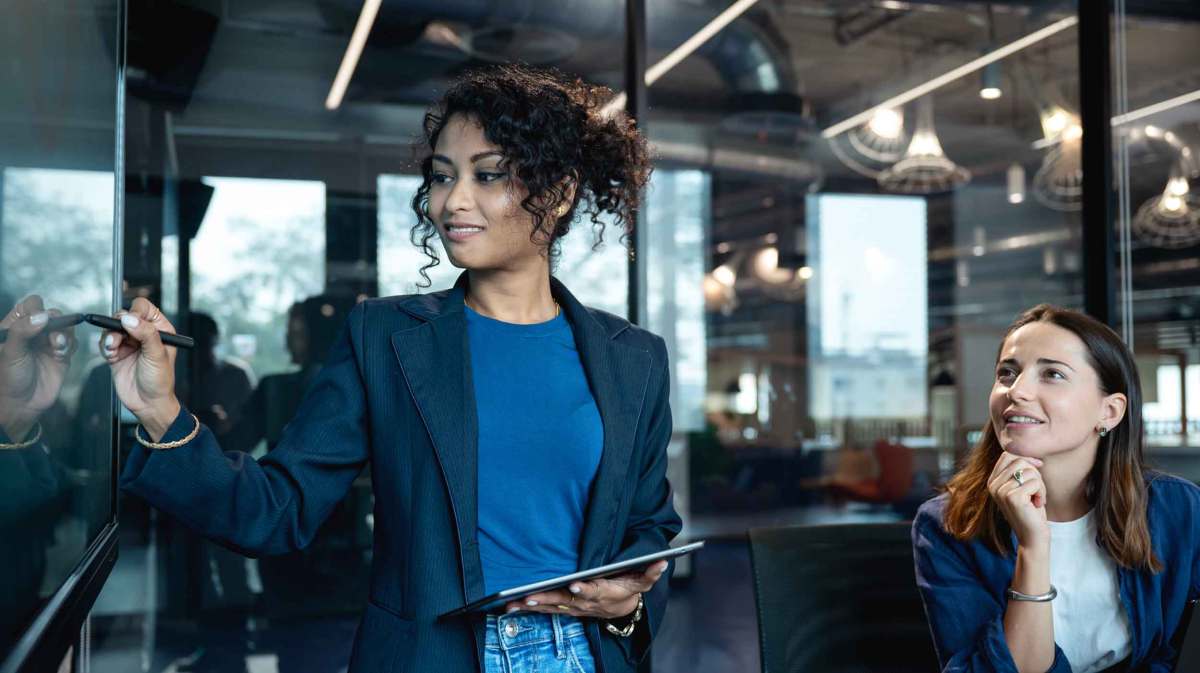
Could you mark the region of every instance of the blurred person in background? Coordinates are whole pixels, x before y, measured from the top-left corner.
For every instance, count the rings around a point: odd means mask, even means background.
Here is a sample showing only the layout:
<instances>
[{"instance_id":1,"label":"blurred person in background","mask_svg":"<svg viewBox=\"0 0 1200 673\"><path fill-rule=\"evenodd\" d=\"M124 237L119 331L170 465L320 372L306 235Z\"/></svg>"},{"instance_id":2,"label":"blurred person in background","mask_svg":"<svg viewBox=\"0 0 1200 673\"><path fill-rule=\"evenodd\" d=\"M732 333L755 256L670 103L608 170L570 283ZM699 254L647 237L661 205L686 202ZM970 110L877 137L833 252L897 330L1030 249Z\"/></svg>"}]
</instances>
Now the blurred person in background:
<instances>
[{"instance_id":1,"label":"blurred person in background","mask_svg":"<svg viewBox=\"0 0 1200 673\"><path fill-rule=\"evenodd\" d=\"M339 616L360 608L366 597L366 577L369 573L369 546L358 542L359 521L370 513L369 497L360 498L356 488L336 504L306 548L256 560L263 588L258 616L266 618L267 633L258 642L259 648L276 652L278 673L337 670L349 652ZM288 310L284 341L296 370L263 376L245 405L236 413L237 423L218 440L224 449L251 452L264 440L267 452L277 449L287 427L315 380L353 304L353 298L316 295L294 303Z\"/></svg>"}]
</instances>

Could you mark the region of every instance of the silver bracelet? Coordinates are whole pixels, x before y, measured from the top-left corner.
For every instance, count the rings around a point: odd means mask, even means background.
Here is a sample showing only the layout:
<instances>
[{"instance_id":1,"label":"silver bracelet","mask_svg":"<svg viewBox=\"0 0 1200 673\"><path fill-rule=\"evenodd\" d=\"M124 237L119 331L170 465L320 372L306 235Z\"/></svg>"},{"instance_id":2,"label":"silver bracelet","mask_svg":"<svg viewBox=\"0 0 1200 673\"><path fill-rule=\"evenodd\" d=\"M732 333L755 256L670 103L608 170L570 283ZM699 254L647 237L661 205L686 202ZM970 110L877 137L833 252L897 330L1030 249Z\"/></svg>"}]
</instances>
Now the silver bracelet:
<instances>
[{"instance_id":1,"label":"silver bracelet","mask_svg":"<svg viewBox=\"0 0 1200 673\"><path fill-rule=\"evenodd\" d=\"M1049 602L1055 599L1058 594L1057 589L1052 585L1047 593L1036 595L1021 593L1010 587L1006 590L1008 600L1028 602Z\"/></svg>"}]
</instances>

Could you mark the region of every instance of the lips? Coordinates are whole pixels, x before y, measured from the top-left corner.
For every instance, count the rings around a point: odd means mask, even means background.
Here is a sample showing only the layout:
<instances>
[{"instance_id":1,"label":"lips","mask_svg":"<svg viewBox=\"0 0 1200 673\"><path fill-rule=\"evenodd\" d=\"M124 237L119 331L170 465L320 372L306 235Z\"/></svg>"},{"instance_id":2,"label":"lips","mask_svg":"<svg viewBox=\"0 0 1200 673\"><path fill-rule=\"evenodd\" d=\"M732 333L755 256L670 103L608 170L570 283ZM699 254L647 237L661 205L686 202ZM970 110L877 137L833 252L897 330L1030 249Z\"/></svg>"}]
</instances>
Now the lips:
<instances>
[{"instance_id":1,"label":"lips","mask_svg":"<svg viewBox=\"0 0 1200 673\"><path fill-rule=\"evenodd\" d=\"M1024 428L1035 427L1044 424L1045 421L1035 416L1026 413L1014 412L1006 412L1003 417L1006 427L1013 428Z\"/></svg>"},{"instance_id":2,"label":"lips","mask_svg":"<svg viewBox=\"0 0 1200 673\"><path fill-rule=\"evenodd\" d=\"M453 242L462 242L468 240L473 237L480 235L484 232L485 227L475 225L455 223L457 224L446 224L446 237Z\"/></svg>"}]
</instances>

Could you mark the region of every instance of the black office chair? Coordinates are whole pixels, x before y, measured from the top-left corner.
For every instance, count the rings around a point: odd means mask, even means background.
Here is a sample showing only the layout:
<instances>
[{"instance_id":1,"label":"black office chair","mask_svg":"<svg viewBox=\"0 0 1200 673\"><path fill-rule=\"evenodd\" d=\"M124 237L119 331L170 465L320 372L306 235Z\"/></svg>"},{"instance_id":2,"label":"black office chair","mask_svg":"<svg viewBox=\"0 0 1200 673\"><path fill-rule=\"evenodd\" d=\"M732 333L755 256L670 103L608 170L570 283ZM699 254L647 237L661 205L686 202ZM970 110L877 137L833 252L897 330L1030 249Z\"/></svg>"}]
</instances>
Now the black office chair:
<instances>
[{"instance_id":1,"label":"black office chair","mask_svg":"<svg viewBox=\"0 0 1200 673\"><path fill-rule=\"evenodd\" d=\"M1200 640L1194 638L1189 642L1185 642L1187 632L1192 628L1200 629L1200 620L1194 625L1190 623L1199 619L1195 614L1197 603L1200 603L1200 599L1189 602L1185 608L1179 627L1171 642L1176 654L1172 669L1180 673L1188 673L1179 669L1179 663L1186 653L1188 661L1200 661Z\"/></svg>"},{"instance_id":2,"label":"black office chair","mask_svg":"<svg viewBox=\"0 0 1200 673\"><path fill-rule=\"evenodd\" d=\"M909 523L886 523L751 529L749 535L758 617L763 673L933 673L939 669L920 596L915 583Z\"/></svg>"}]
</instances>

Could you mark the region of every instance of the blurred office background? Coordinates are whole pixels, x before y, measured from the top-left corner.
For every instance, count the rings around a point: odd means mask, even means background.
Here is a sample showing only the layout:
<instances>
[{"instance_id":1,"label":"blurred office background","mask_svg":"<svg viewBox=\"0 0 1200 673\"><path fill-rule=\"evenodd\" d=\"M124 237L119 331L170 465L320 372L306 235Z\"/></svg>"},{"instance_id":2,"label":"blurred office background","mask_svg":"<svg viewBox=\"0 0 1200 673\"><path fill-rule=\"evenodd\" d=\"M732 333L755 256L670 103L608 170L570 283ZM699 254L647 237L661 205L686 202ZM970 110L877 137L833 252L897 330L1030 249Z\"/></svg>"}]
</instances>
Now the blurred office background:
<instances>
[{"instance_id":1,"label":"blurred office background","mask_svg":"<svg viewBox=\"0 0 1200 673\"><path fill-rule=\"evenodd\" d=\"M185 363L185 402L233 448L269 452L349 308L362 298L415 292L423 257L409 242L410 198L419 180L411 154L424 111L454 75L472 66L513 62L548 66L623 93L657 152L633 260L615 240L595 251L586 226L567 236L558 275L585 303L630 317L667 339L672 359L671 475L687 538L711 541L679 574L670 612L654 649L654 672L759 671L759 644L746 531L766 526L903 521L946 480L985 422L994 356L1004 327L1023 309L1043 301L1092 310L1124 334L1139 358L1152 464L1200 480L1200 149L1200 7L1187 0L1099 1L1100 29L1076 2L920 0L534 0L486 3L454 0L78 0L7 8L0 57L23 72L5 92L0 294L12 301L36 290L65 310L108 312L116 260L123 264L120 297L148 296L201 344ZM345 668L371 562L372 488L364 472L309 550L251 561L210 543L134 498L119 496L119 559L89 619L92 672L337 673ZM86 476L55 515L39 595L54 592L108 510L109 452L128 448L129 417L113 423L107 369L97 364L96 331L80 330L81 342L60 407L60 442ZM370 30L343 94L333 85L359 23ZM432 272L434 290L450 286L458 271L445 263Z\"/></svg>"}]
</instances>

